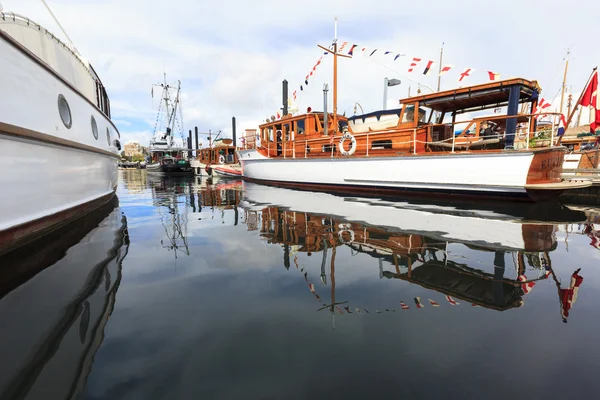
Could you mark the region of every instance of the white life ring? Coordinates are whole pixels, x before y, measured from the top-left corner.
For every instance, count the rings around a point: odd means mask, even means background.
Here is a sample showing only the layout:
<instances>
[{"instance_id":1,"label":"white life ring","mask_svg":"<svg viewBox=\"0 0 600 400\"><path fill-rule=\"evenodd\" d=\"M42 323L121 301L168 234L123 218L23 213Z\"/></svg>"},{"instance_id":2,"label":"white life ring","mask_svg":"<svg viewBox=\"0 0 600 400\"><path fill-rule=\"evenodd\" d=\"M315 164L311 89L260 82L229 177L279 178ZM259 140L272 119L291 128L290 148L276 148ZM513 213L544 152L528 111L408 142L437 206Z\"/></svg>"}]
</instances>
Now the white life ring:
<instances>
[{"instance_id":1,"label":"white life ring","mask_svg":"<svg viewBox=\"0 0 600 400\"><path fill-rule=\"evenodd\" d=\"M339 240L343 243L345 243L354 242L355 238L355 234L353 230L351 229L351 225L349 224L339 224L338 227L339 228L338 232ZM345 233L349 233L350 235L350 240L348 241L344 240L343 235Z\"/></svg>"},{"instance_id":2,"label":"white life ring","mask_svg":"<svg viewBox=\"0 0 600 400\"><path fill-rule=\"evenodd\" d=\"M353 155L356 150L356 141L353 135L347 132L341 137L341 138L339 142L338 149L340 153L344 156L346 156ZM344 143L347 138L351 141L351 146L349 151L345 151L344 148Z\"/></svg>"},{"instance_id":3,"label":"white life ring","mask_svg":"<svg viewBox=\"0 0 600 400\"><path fill-rule=\"evenodd\" d=\"M220 164L224 164L225 162L225 157L222 155L220 155L219 158L219 162Z\"/></svg>"}]
</instances>

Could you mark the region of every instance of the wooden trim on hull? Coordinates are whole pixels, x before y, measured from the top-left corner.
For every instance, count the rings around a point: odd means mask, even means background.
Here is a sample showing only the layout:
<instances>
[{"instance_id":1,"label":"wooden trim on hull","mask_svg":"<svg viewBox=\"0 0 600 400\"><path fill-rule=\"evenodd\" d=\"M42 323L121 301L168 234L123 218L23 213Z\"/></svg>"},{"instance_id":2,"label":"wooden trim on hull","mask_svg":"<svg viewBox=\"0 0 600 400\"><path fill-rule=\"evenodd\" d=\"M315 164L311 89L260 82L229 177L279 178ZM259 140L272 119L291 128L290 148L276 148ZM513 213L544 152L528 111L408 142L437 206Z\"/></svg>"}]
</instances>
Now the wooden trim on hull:
<instances>
[{"instance_id":1,"label":"wooden trim on hull","mask_svg":"<svg viewBox=\"0 0 600 400\"><path fill-rule=\"evenodd\" d=\"M8 34L0 29L0 37L33 61L52 75L72 90L105 117L108 122L115 130L120 139L120 132L116 126L108 116L95 104L91 101L80 91L51 67L32 52Z\"/></svg>"},{"instance_id":2,"label":"wooden trim on hull","mask_svg":"<svg viewBox=\"0 0 600 400\"><path fill-rule=\"evenodd\" d=\"M97 209L113 199L116 193L112 192L93 200L79 205L29 222L24 223L2 231L0 231L0 256L13 251L20 247L74 221L84 215Z\"/></svg>"},{"instance_id":3,"label":"wooden trim on hull","mask_svg":"<svg viewBox=\"0 0 600 400\"><path fill-rule=\"evenodd\" d=\"M244 180L260 184L281 187L321 192L328 192L340 194L347 194L354 195L358 194L371 197L376 196L402 196L426 199L434 197L438 199L440 195L453 199L497 200L514 201L523 201L528 202L546 200L551 200L559 195L552 196L552 193L546 193L544 198L535 200L530 197L528 191L519 193L492 192L486 191L456 190L409 188L392 188L383 186L369 185L352 185L328 184L276 181L270 181L243 177Z\"/></svg>"},{"instance_id":4,"label":"wooden trim on hull","mask_svg":"<svg viewBox=\"0 0 600 400\"><path fill-rule=\"evenodd\" d=\"M0 135L4 134L5 135L17 137L37 142L46 143L68 148L86 151L106 156L112 157L118 160L120 159L119 155L112 152L91 146L70 140L61 138L47 134L13 125L2 122L0 122Z\"/></svg>"}]
</instances>

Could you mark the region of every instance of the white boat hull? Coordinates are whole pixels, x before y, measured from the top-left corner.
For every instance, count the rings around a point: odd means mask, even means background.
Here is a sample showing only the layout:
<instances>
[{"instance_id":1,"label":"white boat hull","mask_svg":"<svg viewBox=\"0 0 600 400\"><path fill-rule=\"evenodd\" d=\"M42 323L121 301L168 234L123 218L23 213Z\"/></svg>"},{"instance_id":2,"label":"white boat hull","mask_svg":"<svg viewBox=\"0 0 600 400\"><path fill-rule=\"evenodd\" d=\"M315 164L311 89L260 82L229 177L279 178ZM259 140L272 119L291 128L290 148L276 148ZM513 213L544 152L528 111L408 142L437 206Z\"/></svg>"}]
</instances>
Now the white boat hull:
<instances>
[{"instance_id":1,"label":"white boat hull","mask_svg":"<svg viewBox=\"0 0 600 400\"><path fill-rule=\"evenodd\" d=\"M2 151L0 158L0 187L4 189L0 200L0 237L5 243L0 244L0 254L5 248L6 242L15 239L14 230L30 222L43 220L58 213L85 205L114 193L118 177L118 151L114 144L118 133L111 121L83 95L32 56L14 45L10 38L0 35L0 82L4 95L0 97L0 147ZM71 125L68 129L62 122L57 104L59 95L64 96L68 103L71 115ZM96 121L98 138L94 137L91 126L92 116ZM50 221L45 225L39 225L34 230L38 231L58 221Z\"/></svg>"},{"instance_id":2,"label":"white boat hull","mask_svg":"<svg viewBox=\"0 0 600 400\"><path fill-rule=\"evenodd\" d=\"M239 150L239 157L242 164L244 178L267 183L315 188L320 186L330 189L351 189L367 192L386 192L390 191L448 193L470 196L485 196L519 198L528 199L528 192L531 188L527 181L534 156L533 152L520 151L502 153L462 154L452 154L446 153L438 155L360 158L297 158L275 159L265 157L256 150ZM557 157L550 161L563 165L560 150Z\"/></svg>"}]
</instances>

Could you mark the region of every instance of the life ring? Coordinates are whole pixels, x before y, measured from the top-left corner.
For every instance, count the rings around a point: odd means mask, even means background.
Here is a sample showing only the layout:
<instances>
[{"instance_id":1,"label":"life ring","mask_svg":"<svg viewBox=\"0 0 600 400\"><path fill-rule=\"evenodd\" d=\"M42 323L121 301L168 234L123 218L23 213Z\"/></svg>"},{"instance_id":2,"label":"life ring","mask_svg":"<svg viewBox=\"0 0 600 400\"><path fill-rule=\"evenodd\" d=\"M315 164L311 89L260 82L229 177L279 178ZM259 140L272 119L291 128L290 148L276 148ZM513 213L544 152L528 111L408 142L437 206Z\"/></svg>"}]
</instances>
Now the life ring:
<instances>
[{"instance_id":1,"label":"life ring","mask_svg":"<svg viewBox=\"0 0 600 400\"><path fill-rule=\"evenodd\" d=\"M354 242L355 238L355 234L353 230L351 229L351 225L349 224L339 224L338 227L339 228L338 232L339 240L343 243L345 243ZM343 235L345 233L349 233L350 235L350 240L348 241L344 240Z\"/></svg>"},{"instance_id":2,"label":"life ring","mask_svg":"<svg viewBox=\"0 0 600 400\"><path fill-rule=\"evenodd\" d=\"M346 156L353 155L356 150L356 140L353 135L347 132L341 137L341 138L339 142L338 149L340 153L344 156ZM351 146L349 151L344 150L344 144L346 139L349 139L351 142Z\"/></svg>"},{"instance_id":3,"label":"life ring","mask_svg":"<svg viewBox=\"0 0 600 400\"><path fill-rule=\"evenodd\" d=\"M225 157L222 155L220 155L219 158L219 162L220 164L224 164L225 162Z\"/></svg>"}]
</instances>

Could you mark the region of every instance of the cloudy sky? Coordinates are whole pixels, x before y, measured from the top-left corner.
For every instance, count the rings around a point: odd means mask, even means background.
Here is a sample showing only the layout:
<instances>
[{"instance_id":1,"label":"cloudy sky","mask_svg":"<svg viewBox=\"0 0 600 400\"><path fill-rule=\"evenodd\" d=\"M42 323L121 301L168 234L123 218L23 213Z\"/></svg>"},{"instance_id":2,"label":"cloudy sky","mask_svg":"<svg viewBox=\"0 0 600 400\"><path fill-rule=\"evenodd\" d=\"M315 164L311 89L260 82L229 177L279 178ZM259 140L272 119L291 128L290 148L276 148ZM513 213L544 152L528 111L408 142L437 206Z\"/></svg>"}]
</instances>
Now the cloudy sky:
<instances>
[{"instance_id":1,"label":"cloudy sky","mask_svg":"<svg viewBox=\"0 0 600 400\"><path fill-rule=\"evenodd\" d=\"M334 35L334 17L338 18L338 43L348 42L343 52L347 52L352 44L358 45L353 59L339 59L338 111L352 116L357 102L357 113L374 111L383 107L383 81L385 77L401 79L401 85L389 88L387 102L389 108L397 106L399 99L408 96L409 85L414 95L420 83L424 93L437 86L437 63L426 77L422 74L427 60L439 61L440 46L444 43L444 64L453 64L453 69L442 78L442 89L487 82L489 70L500 74L500 78L519 77L540 81L543 97L558 106L567 47L571 49L567 85L576 101L593 67L600 61L595 41L600 4L597 0L572 0L566 8L564 0L547 0L543 2L507 0L500 2L469 0L415 2L338 0L288 2L264 0L258 2L189 0L46 0L82 55L89 60L102 79L111 99L112 115L124 141L137 140L146 146L154 131L158 108L158 90L151 96L152 84L161 82L166 71L168 83L182 82L183 130L198 126L200 132L222 131L224 136L231 136L231 117L236 116L238 133L254 127L281 108L281 81L288 79L290 98L296 89L298 109L322 109L322 87L325 82L332 88L332 56L324 56L306 87L303 81L324 52L316 45L330 46ZM63 36L40 0L0 0L5 10L27 15L58 35ZM459 84L458 77L465 68L474 68L474 73ZM423 59L411 74L407 69L414 56Z\"/></svg>"}]
</instances>

